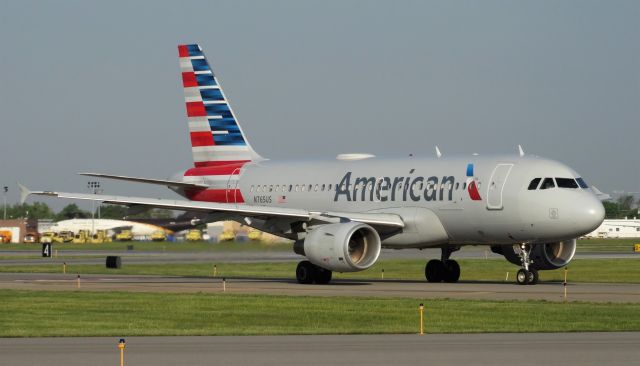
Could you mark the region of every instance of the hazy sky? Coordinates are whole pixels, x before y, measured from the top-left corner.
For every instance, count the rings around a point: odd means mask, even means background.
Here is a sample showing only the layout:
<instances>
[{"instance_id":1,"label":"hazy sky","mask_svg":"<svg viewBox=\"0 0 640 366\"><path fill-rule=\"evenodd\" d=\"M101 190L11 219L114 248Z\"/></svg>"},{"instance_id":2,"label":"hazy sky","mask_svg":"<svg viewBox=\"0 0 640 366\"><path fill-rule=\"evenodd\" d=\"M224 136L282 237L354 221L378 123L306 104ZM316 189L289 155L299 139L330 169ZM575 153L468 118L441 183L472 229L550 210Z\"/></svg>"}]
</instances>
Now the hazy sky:
<instances>
[{"instance_id":1,"label":"hazy sky","mask_svg":"<svg viewBox=\"0 0 640 366\"><path fill-rule=\"evenodd\" d=\"M432 155L436 143L444 153L515 153L517 144L522 144L526 152L562 161L604 191L640 191L640 1L383 1L233 1L122 1L0 1L0 137L0 185L10 185L9 203L19 200L15 180L37 189L86 192L87 178L75 175L80 170L163 178L192 165L176 47L177 43L201 43L254 149L268 158L332 158L340 152L366 152L378 155ZM104 193L158 197L177 197L166 188L103 180Z\"/></svg>"}]
</instances>

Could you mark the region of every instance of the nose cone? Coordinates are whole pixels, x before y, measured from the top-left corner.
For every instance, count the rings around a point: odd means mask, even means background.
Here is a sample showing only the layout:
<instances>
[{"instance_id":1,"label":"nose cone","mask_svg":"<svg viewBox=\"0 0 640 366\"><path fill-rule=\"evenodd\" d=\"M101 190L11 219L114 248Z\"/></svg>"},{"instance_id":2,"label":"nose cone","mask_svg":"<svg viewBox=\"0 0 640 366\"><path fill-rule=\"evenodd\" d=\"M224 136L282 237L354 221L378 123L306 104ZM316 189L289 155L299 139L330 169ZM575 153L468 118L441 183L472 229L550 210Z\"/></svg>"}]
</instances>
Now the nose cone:
<instances>
[{"instance_id":1,"label":"nose cone","mask_svg":"<svg viewBox=\"0 0 640 366\"><path fill-rule=\"evenodd\" d=\"M605 210L601 202L594 196L590 195L580 207L577 211L575 219L580 231L583 231L583 235L591 232L597 229L603 222L605 215Z\"/></svg>"}]
</instances>

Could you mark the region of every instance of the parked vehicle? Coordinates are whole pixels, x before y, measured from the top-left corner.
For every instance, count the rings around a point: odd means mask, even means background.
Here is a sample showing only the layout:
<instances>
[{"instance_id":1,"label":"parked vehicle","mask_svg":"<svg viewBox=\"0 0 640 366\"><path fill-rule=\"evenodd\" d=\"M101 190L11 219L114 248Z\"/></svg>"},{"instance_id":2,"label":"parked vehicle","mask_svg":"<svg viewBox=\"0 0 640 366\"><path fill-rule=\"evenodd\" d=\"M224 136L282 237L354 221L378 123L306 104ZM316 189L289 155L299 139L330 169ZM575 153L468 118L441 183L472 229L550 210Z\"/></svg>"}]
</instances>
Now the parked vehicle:
<instances>
[{"instance_id":1,"label":"parked vehicle","mask_svg":"<svg viewBox=\"0 0 640 366\"><path fill-rule=\"evenodd\" d=\"M154 232L153 232L151 236L151 240L154 241L165 241L167 236L166 237L166 232L163 230L158 230Z\"/></svg>"},{"instance_id":2,"label":"parked vehicle","mask_svg":"<svg viewBox=\"0 0 640 366\"><path fill-rule=\"evenodd\" d=\"M127 229L126 229L116 234L115 239L115 240L120 241L132 241L133 239L133 234L131 230Z\"/></svg>"},{"instance_id":3,"label":"parked vehicle","mask_svg":"<svg viewBox=\"0 0 640 366\"><path fill-rule=\"evenodd\" d=\"M203 239L201 230L195 229L191 229L193 230L189 230L185 238L188 241L200 241Z\"/></svg>"}]
</instances>

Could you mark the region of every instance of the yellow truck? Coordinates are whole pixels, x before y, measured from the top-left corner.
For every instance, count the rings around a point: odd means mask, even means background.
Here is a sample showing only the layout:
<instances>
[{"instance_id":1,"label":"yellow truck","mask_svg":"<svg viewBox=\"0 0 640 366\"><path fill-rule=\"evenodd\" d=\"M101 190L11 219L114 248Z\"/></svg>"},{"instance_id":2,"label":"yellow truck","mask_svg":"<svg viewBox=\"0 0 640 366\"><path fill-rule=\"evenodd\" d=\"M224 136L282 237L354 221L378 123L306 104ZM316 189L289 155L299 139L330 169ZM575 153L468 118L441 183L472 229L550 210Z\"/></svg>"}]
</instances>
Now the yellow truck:
<instances>
[{"instance_id":1,"label":"yellow truck","mask_svg":"<svg viewBox=\"0 0 640 366\"><path fill-rule=\"evenodd\" d=\"M52 232L44 232L40 237L40 243L51 243L53 242L56 235L56 233Z\"/></svg>"},{"instance_id":2,"label":"yellow truck","mask_svg":"<svg viewBox=\"0 0 640 366\"><path fill-rule=\"evenodd\" d=\"M115 239L118 241L132 241L133 239L133 234L131 230L127 229L126 229L116 234Z\"/></svg>"},{"instance_id":3,"label":"yellow truck","mask_svg":"<svg viewBox=\"0 0 640 366\"><path fill-rule=\"evenodd\" d=\"M73 241L75 237L74 233L70 231L61 231L61 232L54 234L53 238L52 238L54 242L61 243L68 243Z\"/></svg>"},{"instance_id":4,"label":"yellow truck","mask_svg":"<svg viewBox=\"0 0 640 366\"><path fill-rule=\"evenodd\" d=\"M105 230L97 230L95 234L91 237L90 242L96 244L104 243L107 242L111 242L111 237L107 235L107 231Z\"/></svg>"},{"instance_id":5,"label":"yellow truck","mask_svg":"<svg viewBox=\"0 0 640 366\"><path fill-rule=\"evenodd\" d=\"M166 232L163 230L156 230L158 231L154 231L151 235L151 240L154 241L165 241L166 239Z\"/></svg>"},{"instance_id":6,"label":"yellow truck","mask_svg":"<svg viewBox=\"0 0 640 366\"><path fill-rule=\"evenodd\" d=\"M253 228L249 230L248 235L249 240L256 241L258 241L262 239L262 232L256 229L253 229Z\"/></svg>"},{"instance_id":7,"label":"yellow truck","mask_svg":"<svg viewBox=\"0 0 640 366\"><path fill-rule=\"evenodd\" d=\"M86 243L90 241L90 237L89 232L88 230L79 230L78 232L73 239L73 243L76 244L82 244Z\"/></svg>"},{"instance_id":8,"label":"yellow truck","mask_svg":"<svg viewBox=\"0 0 640 366\"><path fill-rule=\"evenodd\" d=\"M218 236L218 241L220 242L227 241L231 241L235 240L235 234L233 231L225 230Z\"/></svg>"},{"instance_id":9,"label":"yellow truck","mask_svg":"<svg viewBox=\"0 0 640 366\"><path fill-rule=\"evenodd\" d=\"M199 241L203 240L202 233L200 230L196 229L190 229L186 235L185 239L188 241Z\"/></svg>"}]
</instances>

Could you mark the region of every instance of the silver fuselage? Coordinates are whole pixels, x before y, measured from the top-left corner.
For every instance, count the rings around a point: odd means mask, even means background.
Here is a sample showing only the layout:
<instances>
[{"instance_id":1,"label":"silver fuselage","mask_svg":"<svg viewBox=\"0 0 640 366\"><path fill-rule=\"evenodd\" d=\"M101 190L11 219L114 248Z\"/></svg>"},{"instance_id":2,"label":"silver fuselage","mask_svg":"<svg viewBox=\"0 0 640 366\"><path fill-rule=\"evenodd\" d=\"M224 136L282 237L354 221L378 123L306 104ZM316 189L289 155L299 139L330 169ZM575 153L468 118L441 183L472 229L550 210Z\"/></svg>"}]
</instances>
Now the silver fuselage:
<instances>
[{"instance_id":1,"label":"silver fuselage","mask_svg":"<svg viewBox=\"0 0 640 366\"><path fill-rule=\"evenodd\" d=\"M533 178L579 178L578 174L562 163L533 156L474 156L386 159L374 158L352 161L265 161L246 164L235 179L224 182L211 180L212 187L223 185L230 191L226 202L286 208L300 208L321 212L329 211L395 213L402 217L406 225L402 231L384 238L383 244L387 247L425 247L449 245L484 244L540 243L564 240L579 237L597 228L604 218L604 208L591 189L573 188L527 189ZM470 181L475 181L478 195L475 200L469 190ZM206 177L182 177L186 181L208 182Z\"/></svg>"}]
</instances>

